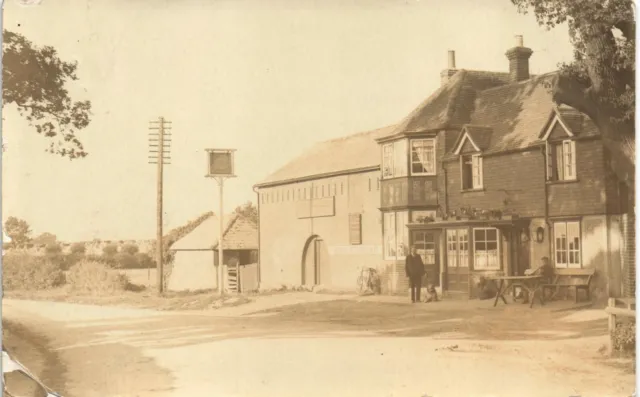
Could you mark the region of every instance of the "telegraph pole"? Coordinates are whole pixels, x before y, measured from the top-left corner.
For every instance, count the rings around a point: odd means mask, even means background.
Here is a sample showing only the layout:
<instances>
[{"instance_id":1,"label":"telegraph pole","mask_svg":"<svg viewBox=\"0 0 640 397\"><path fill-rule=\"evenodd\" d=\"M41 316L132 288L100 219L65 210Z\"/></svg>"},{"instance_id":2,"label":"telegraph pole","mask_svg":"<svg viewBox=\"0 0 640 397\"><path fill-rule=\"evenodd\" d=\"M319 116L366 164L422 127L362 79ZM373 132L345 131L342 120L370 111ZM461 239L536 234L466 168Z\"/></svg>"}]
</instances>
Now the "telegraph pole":
<instances>
[{"instance_id":1,"label":"telegraph pole","mask_svg":"<svg viewBox=\"0 0 640 397\"><path fill-rule=\"evenodd\" d=\"M171 122L165 120L162 116L156 121L151 121L148 129L152 131L149 134L149 164L157 164L157 239L156 243L157 281L157 286L158 294L161 295L164 289L163 260L163 170L165 164L170 165L170 152L171 134L166 132L166 130L171 130Z\"/></svg>"}]
</instances>

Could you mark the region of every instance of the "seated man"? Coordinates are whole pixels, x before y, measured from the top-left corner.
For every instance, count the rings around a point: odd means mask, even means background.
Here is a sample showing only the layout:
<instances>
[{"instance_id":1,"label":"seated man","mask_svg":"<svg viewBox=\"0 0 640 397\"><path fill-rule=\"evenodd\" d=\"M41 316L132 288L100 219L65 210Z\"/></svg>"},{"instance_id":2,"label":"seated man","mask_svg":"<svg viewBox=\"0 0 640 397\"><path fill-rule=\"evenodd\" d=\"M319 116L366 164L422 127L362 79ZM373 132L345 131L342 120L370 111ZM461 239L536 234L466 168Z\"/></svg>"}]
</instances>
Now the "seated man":
<instances>
[{"instance_id":1,"label":"seated man","mask_svg":"<svg viewBox=\"0 0 640 397\"><path fill-rule=\"evenodd\" d=\"M534 269L529 269L525 270L525 275L538 275L542 277L541 283L546 284L551 283L553 278L554 273L554 269L550 262L549 258L545 256L541 258L541 265ZM523 303L529 303L529 297L525 290L523 293L524 300Z\"/></svg>"}]
</instances>

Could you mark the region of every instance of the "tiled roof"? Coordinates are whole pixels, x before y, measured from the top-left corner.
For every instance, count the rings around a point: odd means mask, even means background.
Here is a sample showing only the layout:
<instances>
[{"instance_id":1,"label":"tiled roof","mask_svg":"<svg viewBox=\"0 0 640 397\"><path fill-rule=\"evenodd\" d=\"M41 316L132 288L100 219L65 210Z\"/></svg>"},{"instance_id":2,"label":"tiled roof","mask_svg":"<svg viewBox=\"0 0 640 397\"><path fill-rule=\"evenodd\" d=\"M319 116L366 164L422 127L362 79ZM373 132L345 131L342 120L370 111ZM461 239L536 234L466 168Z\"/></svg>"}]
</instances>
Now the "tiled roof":
<instances>
[{"instance_id":1,"label":"tiled roof","mask_svg":"<svg viewBox=\"0 0 640 397\"><path fill-rule=\"evenodd\" d=\"M551 88L557 73L535 76L522 82L512 83L509 73L458 70L447 83L439 88L397 125L318 144L274 173L257 186L261 186L359 169L380 167L380 152L375 140L416 133L446 129L455 131L444 135L445 151L450 155L467 131L475 144L486 154L527 148L540 143L540 132L556 109L569 128L578 135L596 135L599 131L589 118L567 106L556 107L552 99Z\"/></svg>"},{"instance_id":2,"label":"tiled roof","mask_svg":"<svg viewBox=\"0 0 640 397\"><path fill-rule=\"evenodd\" d=\"M257 224L246 218L238 216L231 223L224 232L223 249L231 249L235 250L246 249L256 250L259 248L258 241L258 231ZM217 249L218 245L217 242L213 248Z\"/></svg>"},{"instance_id":3,"label":"tiled roof","mask_svg":"<svg viewBox=\"0 0 640 397\"><path fill-rule=\"evenodd\" d=\"M453 126L461 126L470 122L469 115L472 110L475 97L477 92L483 90L508 84L510 78L508 73L473 71L461 69L452 76L447 84L439 88L398 124L392 133L392 135L427 131L441 129Z\"/></svg>"},{"instance_id":4,"label":"tiled roof","mask_svg":"<svg viewBox=\"0 0 640 397\"><path fill-rule=\"evenodd\" d=\"M389 134L395 126L390 126L370 131L356 134L341 138L320 142L260 182L257 186L266 186L280 182L293 181L303 178L326 175L341 172L380 167L380 151L376 139Z\"/></svg>"},{"instance_id":5,"label":"tiled roof","mask_svg":"<svg viewBox=\"0 0 640 397\"><path fill-rule=\"evenodd\" d=\"M258 232L257 225L250 221L236 215L225 215L224 220L225 227L224 232L223 249L258 249ZM171 247L171 251L190 250L209 250L217 248L219 237L219 217L215 215L210 217L201 224L190 233L174 243Z\"/></svg>"},{"instance_id":6,"label":"tiled roof","mask_svg":"<svg viewBox=\"0 0 640 397\"><path fill-rule=\"evenodd\" d=\"M553 113L556 106L552 99L551 88L555 73L534 78L518 83L511 84L479 92L475 101L470 122L476 125L491 126L493 131L486 153L492 153L520 149L539 144L539 134ZM560 114L576 132L590 135L597 134L597 129L591 127L587 117L569 107L564 106L557 109Z\"/></svg>"}]
</instances>

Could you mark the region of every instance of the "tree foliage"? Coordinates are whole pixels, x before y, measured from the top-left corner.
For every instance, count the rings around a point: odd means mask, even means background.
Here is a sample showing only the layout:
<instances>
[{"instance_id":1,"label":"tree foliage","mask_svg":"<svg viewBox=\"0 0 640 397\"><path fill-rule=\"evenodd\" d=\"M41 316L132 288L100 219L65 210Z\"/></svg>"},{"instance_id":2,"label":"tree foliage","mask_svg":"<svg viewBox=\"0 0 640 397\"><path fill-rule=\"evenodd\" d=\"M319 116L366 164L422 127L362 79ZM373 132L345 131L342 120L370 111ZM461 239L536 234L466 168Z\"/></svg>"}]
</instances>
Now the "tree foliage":
<instances>
[{"instance_id":1,"label":"tree foliage","mask_svg":"<svg viewBox=\"0 0 640 397\"><path fill-rule=\"evenodd\" d=\"M72 244L70 250L72 254L83 254L86 252L86 248L85 244L80 242L77 242Z\"/></svg>"},{"instance_id":2,"label":"tree foliage","mask_svg":"<svg viewBox=\"0 0 640 397\"><path fill-rule=\"evenodd\" d=\"M116 244L110 243L103 247L102 251L104 256L111 257L115 256L118 252L118 247Z\"/></svg>"},{"instance_id":3,"label":"tree foliage","mask_svg":"<svg viewBox=\"0 0 640 397\"><path fill-rule=\"evenodd\" d=\"M556 103L568 105L588 115L600 129L614 161L614 171L624 180L632 184L635 162L635 18L633 0L511 0L522 13L533 12L539 24L550 29L566 23L574 50L574 60L570 63L561 65L560 72L553 86L553 96Z\"/></svg>"},{"instance_id":4,"label":"tree foliage","mask_svg":"<svg viewBox=\"0 0 640 397\"><path fill-rule=\"evenodd\" d=\"M47 151L71 159L85 157L87 153L76 134L90 124L91 106L90 101L73 101L67 89L68 82L77 80L76 70L78 64L61 60L55 48L48 46L38 47L20 34L4 30L3 53L3 99L5 104L14 104L20 113L37 132L50 140Z\"/></svg>"},{"instance_id":5,"label":"tree foliage","mask_svg":"<svg viewBox=\"0 0 640 397\"><path fill-rule=\"evenodd\" d=\"M55 244L57 243L57 239L56 235L53 234L48 232L45 232L33 238L33 243L36 245L48 245Z\"/></svg>"},{"instance_id":6,"label":"tree foliage","mask_svg":"<svg viewBox=\"0 0 640 397\"><path fill-rule=\"evenodd\" d=\"M26 221L15 217L9 217L5 222L4 228L6 234L11 240L11 247L18 248L24 247L31 240L30 236L31 232L29 225Z\"/></svg>"},{"instance_id":7,"label":"tree foliage","mask_svg":"<svg viewBox=\"0 0 640 397\"><path fill-rule=\"evenodd\" d=\"M249 201L243 205L236 207L234 213L246 219L250 220L256 224L258 223L259 216L257 207L250 201Z\"/></svg>"},{"instance_id":8,"label":"tree foliage","mask_svg":"<svg viewBox=\"0 0 640 397\"><path fill-rule=\"evenodd\" d=\"M128 244L123 245L121 249L121 251L127 253L131 255L134 255L138 253L139 252L139 248L137 245L130 243L126 243Z\"/></svg>"}]
</instances>

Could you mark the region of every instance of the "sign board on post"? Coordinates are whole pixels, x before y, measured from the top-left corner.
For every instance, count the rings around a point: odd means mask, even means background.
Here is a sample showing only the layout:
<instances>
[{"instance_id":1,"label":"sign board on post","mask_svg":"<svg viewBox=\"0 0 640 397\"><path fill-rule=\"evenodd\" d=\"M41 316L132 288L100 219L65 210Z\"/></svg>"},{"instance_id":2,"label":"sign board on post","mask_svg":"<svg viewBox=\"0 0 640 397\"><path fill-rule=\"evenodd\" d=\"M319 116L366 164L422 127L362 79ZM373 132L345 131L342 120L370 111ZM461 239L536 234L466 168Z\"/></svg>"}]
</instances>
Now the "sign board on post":
<instances>
[{"instance_id":1,"label":"sign board on post","mask_svg":"<svg viewBox=\"0 0 640 397\"><path fill-rule=\"evenodd\" d=\"M207 177L235 177L234 170L234 155L235 149L206 149L208 154Z\"/></svg>"}]
</instances>

